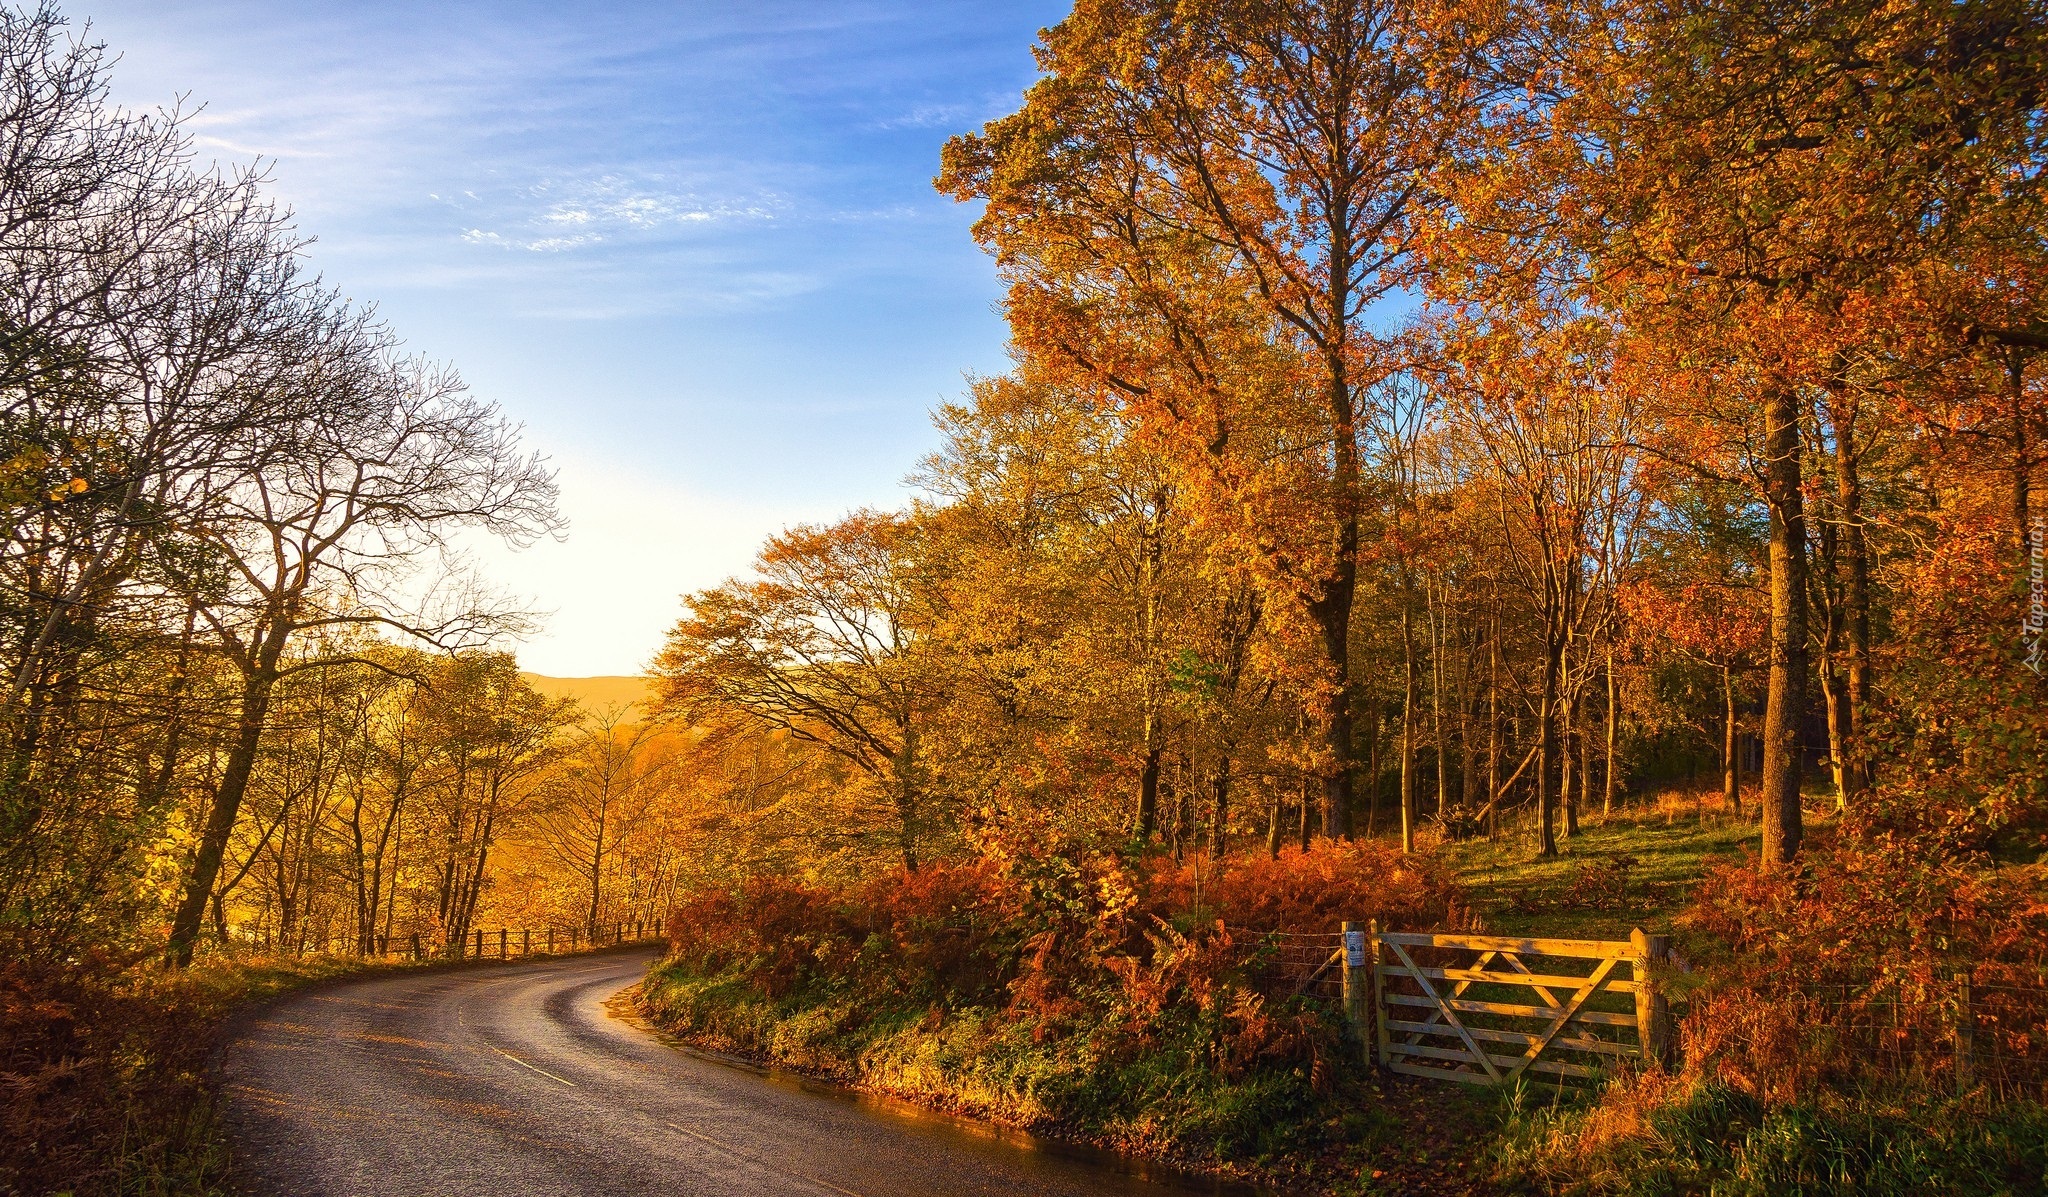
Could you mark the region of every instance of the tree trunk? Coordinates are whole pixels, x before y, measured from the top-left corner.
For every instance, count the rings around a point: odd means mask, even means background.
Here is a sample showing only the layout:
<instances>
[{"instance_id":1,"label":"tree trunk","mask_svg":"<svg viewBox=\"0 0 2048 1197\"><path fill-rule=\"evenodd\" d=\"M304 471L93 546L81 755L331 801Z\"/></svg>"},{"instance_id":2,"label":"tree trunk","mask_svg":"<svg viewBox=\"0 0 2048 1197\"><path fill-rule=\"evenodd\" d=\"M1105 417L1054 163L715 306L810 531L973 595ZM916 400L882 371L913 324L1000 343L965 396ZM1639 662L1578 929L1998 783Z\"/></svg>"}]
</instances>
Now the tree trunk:
<instances>
[{"instance_id":1,"label":"tree trunk","mask_svg":"<svg viewBox=\"0 0 2048 1197\"><path fill-rule=\"evenodd\" d=\"M1603 778L1603 817L1612 817L1616 785L1615 759L1617 744L1618 705L1618 685L1614 670L1614 654L1611 642L1608 648L1605 671L1606 709L1605 744Z\"/></svg>"},{"instance_id":2,"label":"tree trunk","mask_svg":"<svg viewBox=\"0 0 2048 1197\"><path fill-rule=\"evenodd\" d=\"M1163 740L1160 711L1161 688L1156 675L1156 639L1160 605L1159 582L1163 551L1160 522L1163 499L1155 493L1153 515L1145 521L1139 562L1140 610L1139 645L1143 708L1143 758L1133 830L1136 839L1142 843L1151 841L1158 823L1158 796Z\"/></svg>"},{"instance_id":3,"label":"tree trunk","mask_svg":"<svg viewBox=\"0 0 2048 1197\"><path fill-rule=\"evenodd\" d=\"M276 670L288 633L281 624L256 647L253 661L244 675L243 693L235 726L234 742L208 817L180 903L174 915L167 953L171 965L181 968L190 965L211 894L253 772L277 675Z\"/></svg>"},{"instance_id":4,"label":"tree trunk","mask_svg":"<svg viewBox=\"0 0 2048 1197\"><path fill-rule=\"evenodd\" d=\"M1502 784L1500 762L1502 743L1502 725L1500 703L1500 670L1501 662L1499 612L1496 604L1489 635L1487 794L1489 807L1497 813L1502 799Z\"/></svg>"},{"instance_id":5,"label":"tree trunk","mask_svg":"<svg viewBox=\"0 0 2048 1197\"><path fill-rule=\"evenodd\" d=\"M906 714L898 726L901 745L894 763L901 855L906 873L917 873L920 863L918 844L921 816L917 758L917 730ZM1150 761L1156 802L1157 757Z\"/></svg>"},{"instance_id":6,"label":"tree trunk","mask_svg":"<svg viewBox=\"0 0 2048 1197\"><path fill-rule=\"evenodd\" d=\"M1332 838L1351 838L1351 804L1357 761L1353 733L1353 697L1349 635L1355 597L1360 526L1360 471L1358 457L1355 400L1348 374L1350 362L1341 322L1337 338L1323 345L1326 402L1331 416L1332 479L1339 509L1335 515L1336 549L1333 574L1308 608L1321 633L1331 685L1322 715L1330 763L1324 786L1322 833ZM1340 235L1330 242L1329 312L1347 312L1349 240Z\"/></svg>"},{"instance_id":7,"label":"tree trunk","mask_svg":"<svg viewBox=\"0 0 2048 1197\"><path fill-rule=\"evenodd\" d=\"M1227 825L1229 810L1229 793L1231 780L1232 760L1228 753L1221 753L1212 780L1212 799L1210 853L1211 859L1222 860L1227 850Z\"/></svg>"},{"instance_id":8,"label":"tree trunk","mask_svg":"<svg viewBox=\"0 0 2048 1197\"><path fill-rule=\"evenodd\" d=\"M1870 564L1861 506L1860 462L1855 447L1857 404L1855 393L1844 386L1835 403L1834 451L1841 551L1845 568L1842 622L1847 642L1847 691L1839 713L1840 794L1845 805L1869 787L1870 779L1863 739L1871 699L1872 673L1870 617Z\"/></svg>"},{"instance_id":9,"label":"tree trunk","mask_svg":"<svg viewBox=\"0 0 2048 1197\"><path fill-rule=\"evenodd\" d=\"M1442 616L1434 597L1434 587L1428 587L1425 592L1429 597L1428 618L1431 661L1431 708L1433 747L1436 778L1435 813L1440 821L1448 804L1449 784L1443 705L1444 684L1442 662L1443 639Z\"/></svg>"},{"instance_id":10,"label":"tree trunk","mask_svg":"<svg viewBox=\"0 0 2048 1197\"><path fill-rule=\"evenodd\" d=\"M1739 817L1742 812L1740 794L1740 748L1737 704L1732 680L1733 671L1731 666L1724 663L1721 668L1724 694L1723 783L1724 802L1731 813Z\"/></svg>"},{"instance_id":11,"label":"tree trunk","mask_svg":"<svg viewBox=\"0 0 2048 1197\"><path fill-rule=\"evenodd\" d=\"M1817 670L1829 742L1829 766L1836 793L1837 811L1846 809L1848 801L1847 737L1850 720L1847 691L1836 665L1834 650L1839 640L1832 625L1823 638L1824 650ZM1837 613L1829 612L1829 624L1834 622Z\"/></svg>"},{"instance_id":12,"label":"tree trunk","mask_svg":"<svg viewBox=\"0 0 2048 1197\"><path fill-rule=\"evenodd\" d=\"M1300 788L1299 819L1298 835L1300 848L1305 852L1309 849L1312 839L1312 826L1311 822L1313 806L1310 796L1308 784L1304 782Z\"/></svg>"},{"instance_id":13,"label":"tree trunk","mask_svg":"<svg viewBox=\"0 0 2048 1197\"><path fill-rule=\"evenodd\" d=\"M1594 733L1586 712L1588 705L1582 696L1577 705L1578 713L1577 718L1579 743L1578 747L1580 768L1579 803L1589 809L1593 799L1596 755Z\"/></svg>"},{"instance_id":14,"label":"tree trunk","mask_svg":"<svg viewBox=\"0 0 2048 1197\"><path fill-rule=\"evenodd\" d=\"M1790 866L1802 839L1800 734L1807 708L1808 637L1805 520L1803 511L1801 440L1798 405L1790 388L1778 386L1768 396L1766 407L1765 497L1769 511L1770 623L1770 670L1762 736L1764 752L1761 800L1764 818L1761 869L1769 874Z\"/></svg>"},{"instance_id":15,"label":"tree trunk","mask_svg":"<svg viewBox=\"0 0 2048 1197\"><path fill-rule=\"evenodd\" d=\"M1330 762L1324 781L1322 833L1333 838L1348 838L1353 775L1356 765L1348 658L1348 630L1355 579L1355 565L1347 560L1340 568L1341 579L1327 584L1328 597L1312 607L1334 680L1319 712Z\"/></svg>"},{"instance_id":16,"label":"tree trunk","mask_svg":"<svg viewBox=\"0 0 2048 1197\"><path fill-rule=\"evenodd\" d=\"M1415 849L1415 795L1414 786L1416 726L1415 709L1418 693L1418 680L1411 612L1404 600L1402 615L1402 631L1405 669L1403 704L1400 773L1400 795L1401 844L1403 853L1412 853Z\"/></svg>"},{"instance_id":17,"label":"tree trunk","mask_svg":"<svg viewBox=\"0 0 2048 1197\"><path fill-rule=\"evenodd\" d=\"M1578 805L1580 798L1575 779L1577 756L1574 738L1578 732L1579 698L1574 687L1567 685L1568 697L1561 698L1559 741L1559 780L1560 802L1564 819L1564 836L1572 839L1578 832Z\"/></svg>"},{"instance_id":18,"label":"tree trunk","mask_svg":"<svg viewBox=\"0 0 2048 1197\"><path fill-rule=\"evenodd\" d=\"M1538 856L1553 857L1558 851L1554 822L1556 794L1552 769L1558 755L1557 732L1557 712L1560 682L1559 677L1561 650L1556 633L1546 626L1545 654L1539 712L1539 744L1536 776L1538 829ZM1546 625L1554 623L1554 618L1546 617Z\"/></svg>"},{"instance_id":19,"label":"tree trunk","mask_svg":"<svg viewBox=\"0 0 2048 1197\"><path fill-rule=\"evenodd\" d=\"M1381 794L1381 760L1383 712L1376 697L1372 705L1371 728L1369 743L1369 759L1366 781L1368 804L1366 836L1371 839L1376 836Z\"/></svg>"},{"instance_id":20,"label":"tree trunk","mask_svg":"<svg viewBox=\"0 0 2048 1197\"><path fill-rule=\"evenodd\" d=\"M1134 824L1134 836L1141 842L1150 842L1157 827L1158 797L1163 748L1158 732L1158 720L1156 714L1148 708L1144 718L1145 753L1140 771L1138 800Z\"/></svg>"}]
</instances>

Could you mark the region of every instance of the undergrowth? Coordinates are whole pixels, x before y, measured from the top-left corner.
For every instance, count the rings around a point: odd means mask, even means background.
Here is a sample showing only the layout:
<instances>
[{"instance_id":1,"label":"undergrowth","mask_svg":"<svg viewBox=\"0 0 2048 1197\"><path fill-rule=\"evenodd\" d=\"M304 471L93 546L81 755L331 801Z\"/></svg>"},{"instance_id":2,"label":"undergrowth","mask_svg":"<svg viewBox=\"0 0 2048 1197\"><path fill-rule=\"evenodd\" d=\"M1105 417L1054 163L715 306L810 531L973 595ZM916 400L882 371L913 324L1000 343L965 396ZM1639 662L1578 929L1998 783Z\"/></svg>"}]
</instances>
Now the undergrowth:
<instances>
[{"instance_id":1,"label":"undergrowth","mask_svg":"<svg viewBox=\"0 0 2048 1197\"><path fill-rule=\"evenodd\" d=\"M702 1046L762 1059L979 1117L1221 1172L1372 1192L1372 1173L1441 1173L1421 1147L1478 1129L1483 1116L1418 1133L1414 1111L1390 1107L1379 1079L1355 1064L1361 1046L1346 1041L1339 1011L1270 988L1273 931L1328 931L1340 917L1377 918L1387 927L1428 928L1464 917L1445 876L1384 844L1354 843L1241 860L1199 876L1168 861L1092 856L941 865L844 889L814 888L770 877L692 896L672 924L673 952L643 986L642 1006L653 1022ZM1409 1183L1401 1191L1464 1191L1463 1186ZM1461 1153L1439 1146L1436 1163Z\"/></svg>"},{"instance_id":2,"label":"undergrowth","mask_svg":"<svg viewBox=\"0 0 2048 1197\"><path fill-rule=\"evenodd\" d=\"M193 1197L220 1192L227 1173L227 1150L208 1070L218 1031L236 1005L301 985L362 969L362 962L332 958L216 962L170 973L137 961L100 958L54 962L0 952L0 1193L30 1195Z\"/></svg>"}]
</instances>

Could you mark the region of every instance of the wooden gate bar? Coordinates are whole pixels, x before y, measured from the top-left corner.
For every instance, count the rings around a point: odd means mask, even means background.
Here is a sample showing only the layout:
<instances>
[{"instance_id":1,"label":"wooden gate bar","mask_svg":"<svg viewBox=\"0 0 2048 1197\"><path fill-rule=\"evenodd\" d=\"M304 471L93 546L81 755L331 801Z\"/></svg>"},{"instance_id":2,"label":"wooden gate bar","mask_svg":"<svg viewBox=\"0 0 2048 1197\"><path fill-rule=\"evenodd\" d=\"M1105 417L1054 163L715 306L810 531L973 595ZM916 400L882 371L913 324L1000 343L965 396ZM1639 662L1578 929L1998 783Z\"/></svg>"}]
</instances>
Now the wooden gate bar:
<instances>
[{"instance_id":1,"label":"wooden gate bar","mask_svg":"<svg viewBox=\"0 0 2048 1197\"><path fill-rule=\"evenodd\" d=\"M1628 953L1632 946L1628 941L1605 941L1562 939L1531 939L1461 934L1388 933L1380 935L1384 942L1406 946L1448 947L1552 957L1604 959L1619 953Z\"/></svg>"},{"instance_id":2,"label":"wooden gate bar","mask_svg":"<svg viewBox=\"0 0 2048 1197\"><path fill-rule=\"evenodd\" d=\"M1530 1073L1588 1081L1603 1076L1603 1060L1661 1057L1665 1014L1648 966L1664 944L1637 931L1631 941L1557 940L1462 934L1376 933L1372 938L1377 1059L1397 1073L1494 1086ZM1595 961L1587 975L1573 975L1534 968L1521 956ZM1470 953L1477 958L1463 963L1419 964L1409 950L1418 948ZM1541 1005L1492 1000L1494 993L1469 994L1474 985L1528 990ZM1595 1001L1608 995L1630 1000L1631 1012L1591 1008ZM1593 1032L1604 1027L1634 1033L1625 1038L1603 1038ZM1525 1029L1498 1025L1499 1019L1528 1020ZM1397 992L1389 982L1406 981L1416 992ZM1407 1010L1427 1012L1414 1021L1400 1015ZM1578 1053L1579 1061L1555 1058L1556 1053ZM1625 963L1632 977L1616 976ZM1481 1016L1478 1026L1460 1015Z\"/></svg>"},{"instance_id":3,"label":"wooden gate bar","mask_svg":"<svg viewBox=\"0 0 2048 1197\"><path fill-rule=\"evenodd\" d=\"M1466 1013L1482 1013L1522 1017L1550 1019L1556 1014L1553 1008L1519 1005L1470 999L1437 998L1403 994L1387 994L1385 1000L1390 1004L1431 1009L1450 1009ZM1636 1015L1583 1010L1575 1018L1581 1022L1624 1027L1638 1027ZM1438 1033L1442 1033L1441 1027L1432 1027Z\"/></svg>"},{"instance_id":4,"label":"wooden gate bar","mask_svg":"<svg viewBox=\"0 0 2048 1197\"><path fill-rule=\"evenodd\" d=\"M1412 959L1398 942L1389 942L1391 948L1423 990L1425 996L1436 1003L1443 1014L1444 1019L1455 1029L1460 1039L1464 1041L1472 1056L1496 1083L1501 1079L1490 1059L1471 1038L1455 1011L1456 1002L1445 1002L1438 999L1434 988L1428 978L1420 976Z\"/></svg>"}]
</instances>

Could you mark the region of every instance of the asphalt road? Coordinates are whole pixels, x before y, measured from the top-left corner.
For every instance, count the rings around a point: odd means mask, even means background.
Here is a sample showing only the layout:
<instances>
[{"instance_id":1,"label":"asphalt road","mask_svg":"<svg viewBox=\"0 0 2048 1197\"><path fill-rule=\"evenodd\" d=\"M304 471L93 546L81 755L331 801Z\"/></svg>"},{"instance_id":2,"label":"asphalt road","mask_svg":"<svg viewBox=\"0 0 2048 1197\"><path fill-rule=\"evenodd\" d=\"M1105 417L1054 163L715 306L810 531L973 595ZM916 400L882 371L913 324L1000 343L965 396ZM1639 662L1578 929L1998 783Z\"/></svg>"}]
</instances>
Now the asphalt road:
<instances>
[{"instance_id":1,"label":"asphalt road","mask_svg":"<svg viewBox=\"0 0 2048 1197\"><path fill-rule=\"evenodd\" d=\"M1055 1147L957 1120L762 1073L675 1048L607 1011L605 1001L640 978L651 954L629 951L460 971L398 975L307 991L249 1021L229 1046L222 1064L238 1164L255 1192L300 1197L445 1197L578 1194L629 1195L1008 1195L1178 1194L1234 1191L1171 1177L1135 1175L1116 1157Z\"/></svg>"}]
</instances>

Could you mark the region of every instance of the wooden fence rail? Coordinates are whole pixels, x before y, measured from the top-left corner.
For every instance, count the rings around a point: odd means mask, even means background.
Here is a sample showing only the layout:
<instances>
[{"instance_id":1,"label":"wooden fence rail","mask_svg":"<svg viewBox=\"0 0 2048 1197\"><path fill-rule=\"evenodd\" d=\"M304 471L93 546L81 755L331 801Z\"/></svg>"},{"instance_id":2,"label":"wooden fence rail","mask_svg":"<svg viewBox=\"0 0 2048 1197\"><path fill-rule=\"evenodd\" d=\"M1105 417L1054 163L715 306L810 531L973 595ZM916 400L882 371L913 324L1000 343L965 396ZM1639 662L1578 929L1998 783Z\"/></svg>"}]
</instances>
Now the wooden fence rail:
<instances>
[{"instance_id":1,"label":"wooden fence rail","mask_svg":"<svg viewBox=\"0 0 2048 1197\"><path fill-rule=\"evenodd\" d=\"M601 924L595 928L523 928L473 929L456 942L417 933L380 938L375 950L363 952L353 936L339 939L300 947L299 955L328 951L333 954L417 961L432 959L510 959L523 956L581 950L660 937L666 924L657 920L631 920Z\"/></svg>"}]
</instances>

